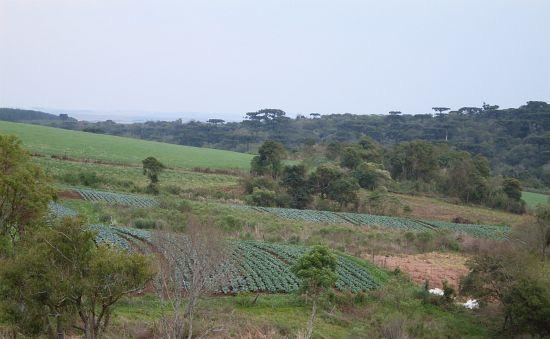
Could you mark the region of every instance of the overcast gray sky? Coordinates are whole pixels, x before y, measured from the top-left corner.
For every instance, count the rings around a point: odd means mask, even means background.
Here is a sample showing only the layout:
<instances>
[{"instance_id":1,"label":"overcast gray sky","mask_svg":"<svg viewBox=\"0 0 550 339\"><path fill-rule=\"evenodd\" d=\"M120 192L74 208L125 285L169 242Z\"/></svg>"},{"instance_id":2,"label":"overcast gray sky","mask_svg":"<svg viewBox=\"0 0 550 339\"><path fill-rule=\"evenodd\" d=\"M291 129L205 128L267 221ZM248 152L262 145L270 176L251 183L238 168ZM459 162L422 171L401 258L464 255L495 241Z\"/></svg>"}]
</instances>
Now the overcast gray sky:
<instances>
[{"instance_id":1,"label":"overcast gray sky","mask_svg":"<svg viewBox=\"0 0 550 339\"><path fill-rule=\"evenodd\" d=\"M550 1L520 0L425 1L269 0L232 1L190 0L0 0L0 106L32 108L39 107L126 112L202 112L206 116L239 117L245 112L267 107L280 108L290 113L385 113L390 110L401 110L406 113L425 113L434 105L453 107L481 105L483 101L503 107L519 106L528 100L550 101Z\"/></svg>"}]
</instances>

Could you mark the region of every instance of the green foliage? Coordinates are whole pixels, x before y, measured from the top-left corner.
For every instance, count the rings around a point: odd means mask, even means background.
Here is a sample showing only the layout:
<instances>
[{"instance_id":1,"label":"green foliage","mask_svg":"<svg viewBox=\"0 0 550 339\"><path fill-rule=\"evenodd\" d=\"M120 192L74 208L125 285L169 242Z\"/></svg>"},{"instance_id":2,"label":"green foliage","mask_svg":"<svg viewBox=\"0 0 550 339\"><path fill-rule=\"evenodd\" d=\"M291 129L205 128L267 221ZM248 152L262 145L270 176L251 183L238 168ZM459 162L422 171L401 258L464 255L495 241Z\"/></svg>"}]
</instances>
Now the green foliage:
<instances>
[{"instance_id":1,"label":"green foliage","mask_svg":"<svg viewBox=\"0 0 550 339\"><path fill-rule=\"evenodd\" d=\"M267 140L262 145L258 151L259 155L253 158L251 164L251 173L255 175L269 175L273 178L277 178L280 173L282 169L282 161L284 156L286 152L283 145L277 141Z\"/></svg>"},{"instance_id":2,"label":"green foliage","mask_svg":"<svg viewBox=\"0 0 550 339\"><path fill-rule=\"evenodd\" d=\"M389 167L392 177L407 180L420 180L427 181L432 180L435 176L438 168L437 159L437 155L434 147L431 143L421 140L415 140L413 141L400 143L390 151L388 157Z\"/></svg>"},{"instance_id":3,"label":"green foliage","mask_svg":"<svg viewBox=\"0 0 550 339\"><path fill-rule=\"evenodd\" d=\"M520 181L514 178L505 178L503 182L503 190L510 199L518 201L521 199L521 185Z\"/></svg>"},{"instance_id":4,"label":"green foliage","mask_svg":"<svg viewBox=\"0 0 550 339\"><path fill-rule=\"evenodd\" d=\"M72 185L81 185L91 187L97 187L102 180L97 174L96 172L92 171L82 171L75 173L65 173L61 178L62 182Z\"/></svg>"},{"instance_id":5,"label":"green foliage","mask_svg":"<svg viewBox=\"0 0 550 339\"><path fill-rule=\"evenodd\" d=\"M373 190L382 186L391 181L391 177L388 171L384 170L379 164L363 162L364 163L359 164L353 172L353 176L357 179L358 183L361 187L366 189Z\"/></svg>"},{"instance_id":6,"label":"green foliage","mask_svg":"<svg viewBox=\"0 0 550 339\"><path fill-rule=\"evenodd\" d=\"M463 107L442 116L434 117L430 114L406 114L382 116L378 115L330 114L311 119L301 116L294 119L287 118L282 110L269 109L249 113L246 121L214 126L210 123L194 121L182 124L181 120L170 122L164 121L128 124L116 124L111 121L95 122L70 122L41 113L52 120L33 121L34 114L27 116L22 112L10 113L4 118L30 121L70 129L84 129L114 135L127 135L133 137L201 147L208 147L247 152L266 140L279 140L287 149L296 149L307 139L319 140L327 145L327 157L335 161L341 153L336 143L355 142L367 135L386 146L419 139L435 143L444 143L460 150L482 155L488 158L496 175L516 176L528 187L539 188L550 185L550 170L544 167L550 159L548 125L549 104L539 101L531 101L517 108L498 109L498 105L485 105L481 107ZM19 133L29 147L32 142L32 151L61 155L66 154L73 157L98 159L137 163L146 156L152 154L162 158L168 165L186 167L248 168L251 155L215 151L202 148L189 148L130 140L136 147L112 148L118 138L88 133L78 134L64 130L53 133L41 128L33 128L20 124L0 123L0 130L6 133ZM367 162L380 162L369 158ZM109 150L113 155L107 154L104 150ZM130 139L121 139L125 144Z\"/></svg>"},{"instance_id":7,"label":"green foliage","mask_svg":"<svg viewBox=\"0 0 550 339\"><path fill-rule=\"evenodd\" d=\"M254 188L259 188L272 191L277 191L277 184L272 178L263 176L250 176L242 179L241 183L244 188L245 194L249 194L253 193Z\"/></svg>"},{"instance_id":8,"label":"green foliage","mask_svg":"<svg viewBox=\"0 0 550 339\"><path fill-rule=\"evenodd\" d=\"M358 196L357 194L360 187L355 178L351 177L341 177L329 183L327 190L327 197L332 200L337 201L341 207L345 206L351 203L358 203Z\"/></svg>"},{"instance_id":9,"label":"green foliage","mask_svg":"<svg viewBox=\"0 0 550 339\"><path fill-rule=\"evenodd\" d=\"M339 158L342 151L342 145L339 141L331 140L327 145L325 154L328 159L333 161Z\"/></svg>"},{"instance_id":10,"label":"green foliage","mask_svg":"<svg viewBox=\"0 0 550 339\"><path fill-rule=\"evenodd\" d=\"M255 206L261 206L272 207L277 206L278 196L276 192L269 190L255 187L251 194L245 196L245 200L247 204Z\"/></svg>"},{"instance_id":11,"label":"green foliage","mask_svg":"<svg viewBox=\"0 0 550 339\"><path fill-rule=\"evenodd\" d=\"M544 336L550 334L550 294L548 290L548 286L541 286L539 282L525 279L521 279L503 296L504 311L512 328L516 331L522 333L530 333Z\"/></svg>"},{"instance_id":12,"label":"green foliage","mask_svg":"<svg viewBox=\"0 0 550 339\"><path fill-rule=\"evenodd\" d=\"M67 218L57 225L35 230L25 242L16 256L2 261L0 268L0 304L2 319L19 331L28 334L51 333L55 327L62 330L76 323L77 316L85 325L86 335L91 338L98 337L108 324L113 305L124 295L140 289L153 275L147 258L139 254L130 254L111 247L102 246L96 247L94 242L95 234L85 230L80 220Z\"/></svg>"},{"instance_id":13,"label":"green foliage","mask_svg":"<svg viewBox=\"0 0 550 339\"><path fill-rule=\"evenodd\" d=\"M143 167L143 174L147 176L152 184L154 184L158 182L158 177L160 174L166 167L154 157L149 156L151 157L148 157L142 161Z\"/></svg>"},{"instance_id":14,"label":"green foliage","mask_svg":"<svg viewBox=\"0 0 550 339\"><path fill-rule=\"evenodd\" d=\"M341 166L345 167L349 169L354 169L362 163L364 158L363 149L356 145L348 146L344 148L342 153L340 157Z\"/></svg>"},{"instance_id":15,"label":"green foliage","mask_svg":"<svg viewBox=\"0 0 550 339\"><path fill-rule=\"evenodd\" d=\"M504 321L503 328L513 333L524 333L535 334L544 336L550 334L550 327L547 320L550 316L550 293L548 275L538 273L545 270L544 263L521 250L516 250L509 248L504 250L496 248L492 253L478 255L466 262L471 272L460 281L460 293L471 295L485 302L499 302L502 307Z\"/></svg>"},{"instance_id":16,"label":"green foliage","mask_svg":"<svg viewBox=\"0 0 550 339\"><path fill-rule=\"evenodd\" d=\"M53 198L54 192L49 179L38 166L32 163L27 152L22 149L20 141L16 137L0 135L0 237L10 236L12 244L25 235L27 228L33 225L46 214L49 202Z\"/></svg>"},{"instance_id":17,"label":"green foliage","mask_svg":"<svg viewBox=\"0 0 550 339\"><path fill-rule=\"evenodd\" d=\"M328 164L320 165L310 176L310 184L313 189L315 193L319 193L322 198L328 198L329 187L332 182L340 178L344 175L343 171L339 167L334 164Z\"/></svg>"},{"instance_id":18,"label":"green foliage","mask_svg":"<svg viewBox=\"0 0 550 339\"><path fill-rule=\"evenodd\" d=\"M336 256L330 252L328 248L321 246L314 246L308 253L304 255L293 265L292 270L302 281L301 288L307 294L311 294L316 295L332 287L336 283L338 276L336 272L337 260Z\"/></svg>"},{"instance_id":19,"label":"green foliage","mask_svg":"<svg viewBox=\"0 0 550 339\"><path fill-rule=\"evenodd\" d=\"M291 207L300 209L305 207L312 201L312 191L307 176L305 167L302 165L291 165L284 168L281 180L281 185L286 188L287 191L291 198Z\"/></svg>"},{"instance_id":20,"label":"green foliage","mask_svg":"<svg viewBox=\"0 0 550 339\"><path fill-rule=\"evenodd\" d=\"M134 220L134 227L138 228L139 229L154 229L156 226L156 220L144 219L139 218L139 219Z\"/></svg>"}]
</instances>

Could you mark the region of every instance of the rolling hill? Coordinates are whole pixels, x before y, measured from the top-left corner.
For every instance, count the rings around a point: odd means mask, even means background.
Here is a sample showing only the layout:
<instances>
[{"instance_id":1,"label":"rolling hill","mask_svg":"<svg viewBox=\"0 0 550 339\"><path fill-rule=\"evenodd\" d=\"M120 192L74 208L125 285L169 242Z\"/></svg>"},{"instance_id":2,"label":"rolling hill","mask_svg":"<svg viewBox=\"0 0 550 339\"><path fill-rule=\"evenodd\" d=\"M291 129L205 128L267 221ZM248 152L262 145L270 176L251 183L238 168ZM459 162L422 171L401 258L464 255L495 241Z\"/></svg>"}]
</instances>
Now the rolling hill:
<instances>
[{"instance_id":1,"label":"rolling hill","mask_svg":"<svg viewBox=\"0 0 550 339\"><path fill-rule=\"evenodd\" d=\"M140 164L143 159L149 156L154 156L168 166L187 168L199 167L220 168L231 168L248 169L252 155L228 151L177 145L108 135L104 135L26 124L0 121L0 133L16 135L22 140L24 147L33 152L48 155L61 155L81 159L90 159L129 164Z\"/></svg>"}]
</instances>

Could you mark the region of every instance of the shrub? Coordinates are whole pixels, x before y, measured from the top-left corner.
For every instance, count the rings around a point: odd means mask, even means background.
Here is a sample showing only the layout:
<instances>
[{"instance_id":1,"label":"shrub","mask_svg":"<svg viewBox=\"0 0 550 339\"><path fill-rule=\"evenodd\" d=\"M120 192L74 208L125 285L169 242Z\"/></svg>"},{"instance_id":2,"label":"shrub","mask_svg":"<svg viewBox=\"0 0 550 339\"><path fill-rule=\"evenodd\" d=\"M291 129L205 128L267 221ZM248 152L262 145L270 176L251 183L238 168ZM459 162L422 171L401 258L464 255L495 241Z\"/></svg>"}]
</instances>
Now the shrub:
<instances>
[{"instance_id":1,"label":"shrub","mask_svg":"<svg viewBox=\"0 0 550 339\"><path fill-rule=\"evenodd\" d=\"M244 188L246 194L252 194L255 188L259 188L268 190L275 191L277 186L276 182L272 179L268 177L262 177L247 177L241 180L241 183Z\"/></svg>"},{"instance_id":2,"label":"shrub","mask_svg":"<svg viewBox=\"0 0 550 339\"><path fill-rule=\"evenodd\" d=\"M98 176L96 172L90 171L83 171L76 173L70 172L64 173L59 179L68 184L75 185L81 185L91 187L97 187L99 183L104 182L104 180Z\"/></svg>"},{"instance_id":3,"label":"shrub","mask_svg":"<svg viewBox=\"0 0 550 339\"><path fill-rule=\"evenodd\" d=\"M258 188L254 188L253 193L245 196L245 201L250 205L260 206L271 207L277 206L277 196L276 192L270 190Z\"/></svg>"},{"instance_id":4,"label":"shrub","mask_svg":"<svg viewBox=\"0 0 550 339\"><path fill-rule=\"evenodd\" d=\"M156 227L156 221L148 219L143 219L139 218L141 219L135 219L133 223L134 227L141 229L152 229Z\"/></svg>"},{"instance_id":5,"label":"shrub","mask_svg":"<svg viewBox=\"0 0 550 339\"><path fill-rule=\"evenodd\" d=\"M433 244L434 236L433 232L421 232L417 234L415 244L419 250L425 252L433 248Z\"/></svg>"}]
</instances>

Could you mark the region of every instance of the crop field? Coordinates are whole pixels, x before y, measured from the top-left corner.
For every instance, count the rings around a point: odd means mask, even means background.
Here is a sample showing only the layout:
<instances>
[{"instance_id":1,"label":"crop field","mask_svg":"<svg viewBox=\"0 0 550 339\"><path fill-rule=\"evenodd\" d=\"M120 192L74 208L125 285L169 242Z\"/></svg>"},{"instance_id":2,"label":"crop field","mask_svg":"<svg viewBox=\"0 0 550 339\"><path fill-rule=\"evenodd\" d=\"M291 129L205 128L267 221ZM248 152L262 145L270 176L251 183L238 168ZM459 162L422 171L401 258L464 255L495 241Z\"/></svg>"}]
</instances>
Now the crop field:
<instances>
[{"instance_id":1,"label":"crop field","mask_svg":"<svg viewBox=\"0 0 550 339\"><path fill-rule=\"evenodd\" d=\"M253 241L231 241L232 250L228 265L229 277L226 284L219 287L219 292L226 294L232 294L240 292L254 292L287 293L298 290L300 281L291 271L291 267L301 255L307 252L308 247L276 244ZM371 265L338 253L338 263L337 272L339 276L336 286L339 290L359 292L373 289L381 285L387 277L384 272ZM126 250L131 250L136 247L143 249L143 243L152 243L162 249L162 244L155 244L149 231L130 228L95 224L88 227L97 233L96 242L110 244ZM172 241L182 241L180 237L172 239ZM182 283L187 279L182 276ZM187 258L181 258L183 262Z\"/></svg>"},{"instance_id":2,"label":"crop field","mask_svg":"<svg viewBox=\"0 0 550 339\"><path fill-rule=\"evenodd\" d=\"M400 229L414 231L427 231L450 230L457 233L463 233L477 238L506 239L506 234L510 233L510 228L506 226L487 225L475 224L460 224L448 222L419 220L394 217L355 213L308 210L289 209L285 208L259 207L250 206L234 205L235 208L243 209L272 214L281 218L291 220L297 220L316 223L337 224L350 224L363 226Z\"/></svg>"},{"instance_id":3,"label":"crop field","mask_svg":"<svg viewBox=\"0 0 550 339\"><path fill-rule=\"evenodd\" d=\"M67 217L73 217L77 215L77 212L72 209L65 206L61 204L54 202L50 202L48 206L50 214L54 217L60 217L58 218Z\"/></svg>"},{"instance_id":4,"label":"crop field","mask_svg":"<svg viewBox=\"0 0 550 339\"><path fill-rule=\"evenodd\" d=\"M22 140L24 147L33 152L49 155L64 155L80 159L95 159L109 162L131 164L141 164L142 160L149 156L154 156L166 165L173 167L188 168L198 167L221 168L231 168L248 169L252 155L241 153L220 150L177 145L115 136L89 133L27 124L0 121L0 133L16 135Z\"/></svg>"},{"instance_id":5,"label":"crop field","mask_svg":"<svg viewBox=\"0 0 550 339\"><path fill-rule=\"evenodd\" d=\"M48 157L33 157L33 161L37 164L49 175L61 182L64 175L86 172L93 172L103 179L101 184L108 189L116 188L118 190L124 189L125 183L131 183L139 186L144 187L148 184L148 180L143 174L141 166L120 166L105 164L78 162L55 159ZM176 186L182 190L200 188L221 189L229 187L234 187L238 185L238 177L230 175L192 172L194 171L182 169L167 169L160 174L161 186Z\"/></svg>"},{"instance_id":6,"label":"crop field","mask_svg":"<svg viewBox=\"0 0 550 339\"><path fill-rule=\"evenodd\" d=\"M154 207L158 205L158 201L152 198L144 196L116 193L96 190L79 188L72 188L71 190L79 194L84 200L96 202L105 202L112 205L118 205L138 207L146 208L150 207Z\"/></svg>"},{"instance_id":7,"label":"crop field","mask_svg":"<svg viewBox=\"0 0 550 339\"><path fill-rule=\"evenodd\" d=\"M539 205L546 205L550 204L550 195L532 192L523 191L522 194L522 198L527 204L529 208L535 208Z\"/></svg>"}]
</instances>

